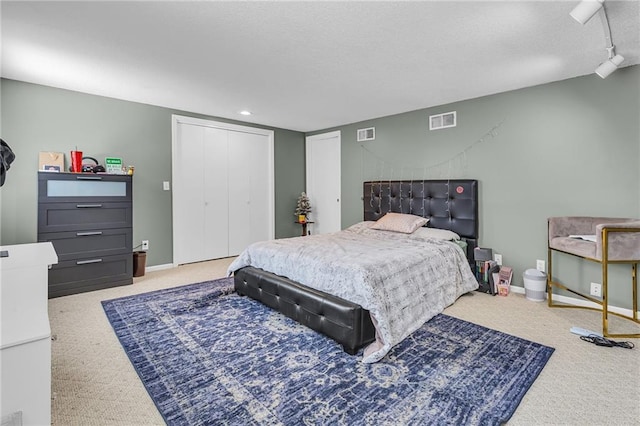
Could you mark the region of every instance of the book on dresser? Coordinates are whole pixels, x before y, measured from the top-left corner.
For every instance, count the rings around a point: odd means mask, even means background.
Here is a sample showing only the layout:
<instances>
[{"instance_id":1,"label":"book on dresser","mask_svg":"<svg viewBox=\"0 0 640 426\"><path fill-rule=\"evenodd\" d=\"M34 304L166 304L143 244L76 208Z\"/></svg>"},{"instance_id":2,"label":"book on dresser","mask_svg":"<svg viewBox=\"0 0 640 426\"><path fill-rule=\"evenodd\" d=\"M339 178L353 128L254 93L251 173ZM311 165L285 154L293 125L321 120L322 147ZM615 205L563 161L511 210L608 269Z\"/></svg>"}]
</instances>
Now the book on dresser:
<instances>
[{"instance_id":1,"label":"book on dresser","mask_svg":"<svg viewBox=\"0 0 640 426\"><path fill-rule=\"evenodd\" d=\"M50 268L48 294L50 298L133 283L132 224L132 176L128 175L94 174L90 173L58 173L38 172L38 242L52 242L60 262Z\"/></svg>"}]
</instances>

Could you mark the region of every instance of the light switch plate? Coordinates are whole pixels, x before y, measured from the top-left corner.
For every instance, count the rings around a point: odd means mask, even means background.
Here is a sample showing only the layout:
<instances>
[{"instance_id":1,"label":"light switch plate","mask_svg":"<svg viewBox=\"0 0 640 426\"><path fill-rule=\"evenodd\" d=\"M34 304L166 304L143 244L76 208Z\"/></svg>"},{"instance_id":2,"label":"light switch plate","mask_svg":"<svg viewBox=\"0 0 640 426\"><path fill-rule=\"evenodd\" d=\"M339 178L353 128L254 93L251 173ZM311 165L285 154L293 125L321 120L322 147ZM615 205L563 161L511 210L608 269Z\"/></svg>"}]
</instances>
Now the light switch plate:
<instances>
[{"instance_id":1,"label":"light switch plate","mask_svg":"<svg viewBox=\"0 0 640 426\"><path fill-rule=\"evenodd\" d=\"M164 181L163 184L163 190L168 191L170 190L170 182L168 181Z\"/></svg>"}]
</instances>

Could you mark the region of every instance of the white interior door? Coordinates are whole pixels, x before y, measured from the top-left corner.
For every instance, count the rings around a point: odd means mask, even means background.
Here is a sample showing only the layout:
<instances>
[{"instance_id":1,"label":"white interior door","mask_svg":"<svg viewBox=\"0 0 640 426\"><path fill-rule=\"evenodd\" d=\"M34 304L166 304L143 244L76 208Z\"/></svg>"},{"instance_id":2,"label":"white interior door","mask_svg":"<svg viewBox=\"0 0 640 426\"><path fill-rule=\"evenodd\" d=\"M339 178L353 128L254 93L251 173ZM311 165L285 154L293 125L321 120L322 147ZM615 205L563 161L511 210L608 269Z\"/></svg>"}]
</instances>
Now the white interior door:
<instances>
[{"instance_id":1,"label":"white interior door","mask_svg":"<svg viewBox=\"0 0 640 426\"><path fill-rule=\"evenodd\" d=\"M341 132L337 131L323 134L306 137L306 192L310 199L312 210L311 217L314 222L313 228L314 234L321 234L339 231L341 227Z\"/></svg>"}]
</instances>

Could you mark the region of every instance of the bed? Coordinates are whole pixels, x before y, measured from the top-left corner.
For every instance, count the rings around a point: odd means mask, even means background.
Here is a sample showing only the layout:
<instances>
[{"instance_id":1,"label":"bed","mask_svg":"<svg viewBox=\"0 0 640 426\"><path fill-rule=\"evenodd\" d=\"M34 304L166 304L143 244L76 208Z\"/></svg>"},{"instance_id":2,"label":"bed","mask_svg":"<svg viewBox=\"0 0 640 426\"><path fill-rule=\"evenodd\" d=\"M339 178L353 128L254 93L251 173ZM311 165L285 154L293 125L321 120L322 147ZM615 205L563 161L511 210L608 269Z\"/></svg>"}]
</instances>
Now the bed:
<instances>
[{"instance_id":1,"label":"bed","mask_svg":"<svg viewBox=\"0 0 640 426\"><path fill-rule=\"evenodd\" d=\"M378 181L363 183L364 221L337 233L290 238L252 244L230 265L228 273L234 273L234 286L237 293L251 297L309 327L325 334L340 343L346 352L354 354L364 345L363 362L376 362L383 358L388 350L465 293L476 289L478 285L472 272L473 252L478 240L478 184L477 180L459 179L452 180ZM392 216L387 213L417 216L429 219L427 225L409 233L372 229ZM460 237L460 241L453 242L433 237L433 233L453 232Z\"/></svg>"}]
</instances>

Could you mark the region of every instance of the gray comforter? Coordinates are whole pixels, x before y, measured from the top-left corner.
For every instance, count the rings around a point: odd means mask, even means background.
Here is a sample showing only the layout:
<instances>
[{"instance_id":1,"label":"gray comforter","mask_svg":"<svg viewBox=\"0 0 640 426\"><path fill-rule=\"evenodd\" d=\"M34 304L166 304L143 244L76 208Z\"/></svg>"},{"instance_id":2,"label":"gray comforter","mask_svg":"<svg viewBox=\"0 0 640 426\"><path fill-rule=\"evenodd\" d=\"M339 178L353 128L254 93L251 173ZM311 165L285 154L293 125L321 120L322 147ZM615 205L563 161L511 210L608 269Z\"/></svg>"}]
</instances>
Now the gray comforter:
<instances>
[{"instance_id":1,"label":"gray comforter","mask_svg":"<svg viewBox=\"0 0 640 426\"><path fill-rule=\"evenodd\" d=\"M376 362L383 358L390 349L465 293L476 289L478 285L471 271L466 257L461 248L452 242L425 237L419 234L405 234L369 229L373 222L362 222L342 231L329 234L274 240L251 244L229 267L228 274L246 266L253 266L291 279L307 286L332 294L360 305L370 311L377 330L377 340L365 349L363 362Z\"/></svg>"}]
</instances>

